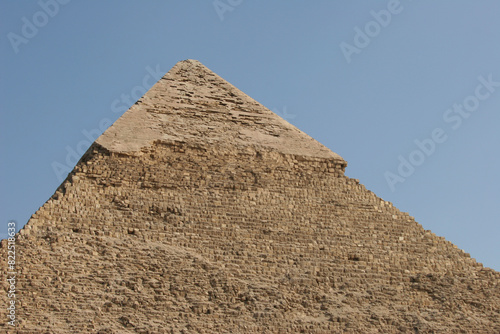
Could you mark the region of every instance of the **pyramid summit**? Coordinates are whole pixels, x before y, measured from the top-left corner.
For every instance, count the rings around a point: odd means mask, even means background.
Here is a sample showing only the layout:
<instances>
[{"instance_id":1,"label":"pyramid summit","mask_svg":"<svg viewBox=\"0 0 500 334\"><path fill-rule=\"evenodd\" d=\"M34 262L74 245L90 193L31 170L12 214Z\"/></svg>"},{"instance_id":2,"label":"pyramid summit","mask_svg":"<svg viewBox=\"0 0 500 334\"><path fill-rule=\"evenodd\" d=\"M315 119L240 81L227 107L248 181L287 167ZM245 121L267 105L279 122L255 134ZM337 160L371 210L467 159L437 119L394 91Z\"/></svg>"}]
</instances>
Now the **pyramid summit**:
<instances>
[{"instance_id":1,"label":"pyramid summit","mask_svg":"<svg viewBox=\"0 0 500 334\"><path fill-rule=\"evenodd\" d=\"M119 152L137 151L156 141L168 143L181 142L192 145L215 145L225 147L237 145L244 146L260 147L287 154L293 154L330 159L336 163L347 165L341 157L263 106L214 73L197 60L186 60L178 63L98 139L98 143L110 151Z\"/></svg>"},{"instance_id":2,"label":"pyramid summit","mask_svg":"<svg viewBox=\"0 0 500 334\"><path fill-rule=\"evenodd\" d=\"M193 59L178 63L93 143L55 193L32 217L16 237L16 281L15 328L2 321L0 328L7 333L439 333L500 333L500 273L483 266L453 244L425 229L412 218L344 174L347 163L341 157L282 119ZM0 250L2 277L8 277L8 241L3 239ZM0 302L9 306L11 284L3 279ZM2 307L0 316L7 320L7 307Z\"/></svg>"}]
</instances>

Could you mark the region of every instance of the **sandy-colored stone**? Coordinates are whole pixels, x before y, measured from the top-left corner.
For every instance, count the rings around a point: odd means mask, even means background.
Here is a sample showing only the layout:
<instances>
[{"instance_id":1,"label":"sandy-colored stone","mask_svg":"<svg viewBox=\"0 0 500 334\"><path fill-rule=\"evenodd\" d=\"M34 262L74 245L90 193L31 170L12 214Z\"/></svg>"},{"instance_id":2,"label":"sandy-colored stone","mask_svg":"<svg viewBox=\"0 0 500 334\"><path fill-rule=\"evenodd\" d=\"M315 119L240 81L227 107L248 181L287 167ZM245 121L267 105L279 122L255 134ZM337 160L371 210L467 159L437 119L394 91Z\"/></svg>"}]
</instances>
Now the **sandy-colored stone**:
<instances>
[{"instance_id":1,"label":"sandy-colored stone","mask_svg":"<svg viewBox=\"0 0 500 334\"><path fill-rule=\"evenodd\" d=\"M193 145L242 146L253 146L276 150L283 153L335 159L343 162L341 157L269 110L208 69L197 60L186 60L178 63L161 79L96 141L107 149L114 152L124 152L137 151L157 140L168 142L185 142Z\"/></svg>"},{"instance_id":2,"label":"sandy-colored stone","mask_svg":"<svg viewBox=\"0 0 500 334\"><path fill-rule=\"evenodd\" d=\"M14 333L500 333L500 274L483 266L453 244L423 228L411 217L369 191L357 180L344 175L346 161L239 91L196 61L189 60L179 63L94 143L57 191L31 218L16 239L17 261L17 326L14 332L2 321L0 331ZM2 278L6 275L7 243L4 239L0 249ZM7 283L3 281L0 303L7 305ZM6 319L6 307L1 307L0 318Z\"/></svg>"}]
</instances>

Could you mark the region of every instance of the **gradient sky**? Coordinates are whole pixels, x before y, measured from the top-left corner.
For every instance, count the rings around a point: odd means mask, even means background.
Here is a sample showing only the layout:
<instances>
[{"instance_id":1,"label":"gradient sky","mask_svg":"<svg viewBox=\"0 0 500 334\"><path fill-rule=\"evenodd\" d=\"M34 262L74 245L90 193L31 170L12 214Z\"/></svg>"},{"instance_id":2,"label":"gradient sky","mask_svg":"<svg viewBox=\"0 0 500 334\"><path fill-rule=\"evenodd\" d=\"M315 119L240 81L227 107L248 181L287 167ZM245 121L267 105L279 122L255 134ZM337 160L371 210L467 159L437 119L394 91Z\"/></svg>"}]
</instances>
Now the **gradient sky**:
<instances>
[{"instance_id":1,"label":"gradient sky","mask_svg":"<svg viewBox=\"0 0 500 334\"><path fill-rule=\"evenodd\" d=\"M451 0L435 1L307 1L220 0L214 1L42 0L38 1L2 1L0 8L0 44L2 59L0 70L0 236L5 238L9 219L15 219L21 228L33 213L51 196L93 138L115 120L135 101L134 97L152 86L159 72L161 76L180 60L196 59L252 97L348 160L347 175L360 180L367 188L411 215L424 227L454 243L486 266L500 270L499 242L500 130L500 2L489 0L479 2Z\"/></svg>"}]
</instances>

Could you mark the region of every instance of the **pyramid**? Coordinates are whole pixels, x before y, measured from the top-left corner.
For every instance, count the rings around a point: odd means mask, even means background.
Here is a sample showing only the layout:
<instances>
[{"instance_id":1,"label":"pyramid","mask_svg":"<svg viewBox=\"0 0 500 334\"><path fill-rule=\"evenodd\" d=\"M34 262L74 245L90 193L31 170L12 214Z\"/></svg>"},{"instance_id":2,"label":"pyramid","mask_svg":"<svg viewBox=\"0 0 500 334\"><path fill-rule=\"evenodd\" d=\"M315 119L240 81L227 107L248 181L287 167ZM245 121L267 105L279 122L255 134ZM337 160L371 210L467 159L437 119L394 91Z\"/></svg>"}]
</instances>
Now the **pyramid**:
<instances>
[{"instance_id":1,"label":"pyramid","mask_svg":"<svg viewBox=\"0 0 500 334\"><path fill-rule=\"evenodd\" d=\"M369 191L357 180L345 176L346 161L341 157L282 119L193 59L178 63L93 143L55 193L30 219L16 237L16 319L14 328L4 321L0 324L1 331L12 333L500 333L500 273L483 266L453 244L423 228L411 217ZM2 278L7 276L8 241L3 239L0 250ZM3 278L0 302L8 306L9 284ZM7 320L7 307L1 307L0 316Z\"/></svg>"}]
</instances>

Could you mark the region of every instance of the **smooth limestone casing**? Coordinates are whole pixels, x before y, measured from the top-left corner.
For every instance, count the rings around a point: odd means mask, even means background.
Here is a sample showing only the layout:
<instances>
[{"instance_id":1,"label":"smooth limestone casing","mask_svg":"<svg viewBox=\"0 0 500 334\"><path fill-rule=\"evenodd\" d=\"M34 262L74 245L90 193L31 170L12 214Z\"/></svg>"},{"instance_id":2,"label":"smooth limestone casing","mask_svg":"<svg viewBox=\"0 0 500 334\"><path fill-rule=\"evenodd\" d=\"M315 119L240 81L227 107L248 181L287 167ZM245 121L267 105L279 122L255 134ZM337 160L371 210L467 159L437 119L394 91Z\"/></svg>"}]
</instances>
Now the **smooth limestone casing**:
<instances>
[{"instance_id":1,"label":"smooth limestone casing","mask_svg":"<svg viewBox=\"0 0 500 334\"><path fill-rule=\"evenodd\" d=\"M445 239L425 230L409 216L376 196L357 181L344 175L346 163L342 158L276 116L195 61L185 61L178 64L94 143L57 191L33 216L17 237L18 305L19 333L261 333L333 333L434 333L495 333L500 331L499 304L499 273L484 267ZM2 244L2 272L6 271L6 240ZM7 306L5 281L0 301Z\"/></svg>"}]
</instances>

